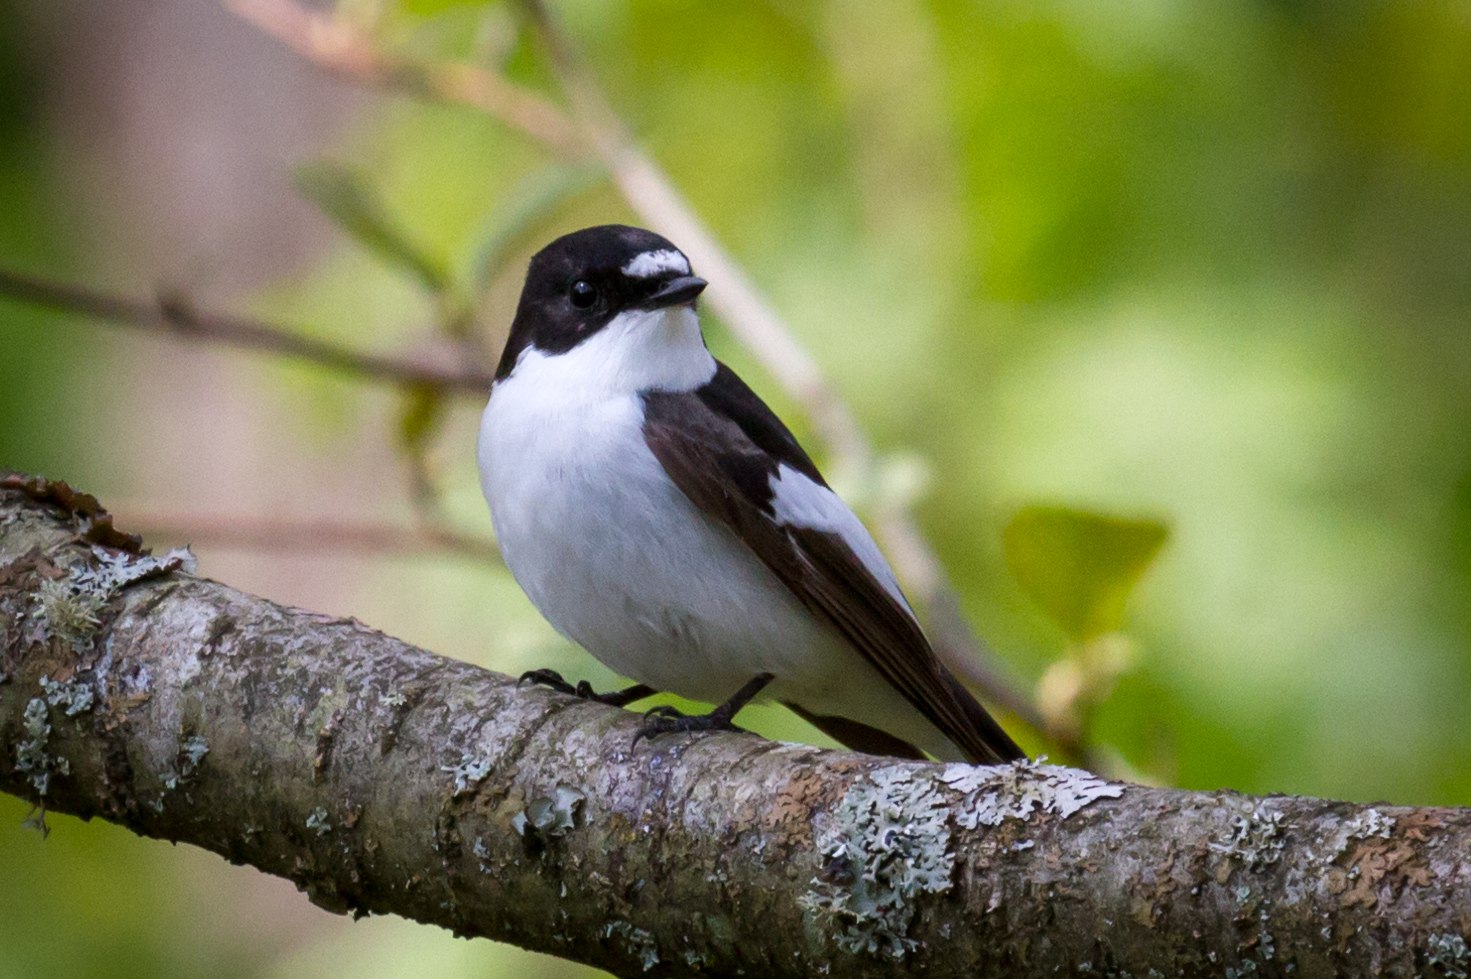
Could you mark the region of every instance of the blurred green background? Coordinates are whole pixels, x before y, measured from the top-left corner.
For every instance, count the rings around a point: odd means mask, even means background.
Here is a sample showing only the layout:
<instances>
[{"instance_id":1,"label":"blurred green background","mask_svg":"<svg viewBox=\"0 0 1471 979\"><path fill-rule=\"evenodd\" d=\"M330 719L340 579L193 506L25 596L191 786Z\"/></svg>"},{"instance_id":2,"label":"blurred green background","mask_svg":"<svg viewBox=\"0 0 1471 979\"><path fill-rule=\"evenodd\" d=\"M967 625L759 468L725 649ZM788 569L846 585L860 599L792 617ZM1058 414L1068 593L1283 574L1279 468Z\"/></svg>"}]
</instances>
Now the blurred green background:
<instances>
[{"instance_id":1,"label":"blurred green background","mask_svg":"<svg viewBox=\"0 0 1471 979\"><path fill-rule=\"evenodd\" d=\"M1068 638L1024 593L1003 555L1003 531L1020 506L1057 503L1167 521L1172 537L1129 604L1127 667L1093 719L1095 739L1143 776L1183 786L1471 805L1471 27L1462 0L1333 0L727 3L578 0L554 5L629 123L812 351L884 453L927 478L917 512L961 590L965 611L1010 670L1031 685L1064 655ZM366 349L433 350L440 306L397 264L357 243L299 191L299 164L351 165L407 240L465 284L478 249L512 225L518 202L547 200L473 292L474 335L493 359L531 249L563 230L633 217L606 183L568 170L484 117L330 81L217 6L189 0L0 0L0 265L140 296L180 289L199 305L246 311ZM405 411L395 393L303 367L33 311L0 298L0 464L72 480L161 544L195 536L203 573L285 602L357 617L400 637L507 672L549 665L605 685L612 678L545 626L503 571L466 557L206 543L229 520L412 522L412 483L399 442ZM566 976L588 970L391 919L351 923L314 909L287 884L205 855L59 816L47 841L20 826L28 807L0 797L0 976ZM473 58L544 86L542 57L513 12L497 2L342 0L342 12L413 58ZM478 403L452 403L426 452L448 523L469 533L489 534L472 461ZM709 340L810 439L811 426L716 322ZM782 738L812 734L776 710L756 725Z\"/></svg>"}]
</instances>

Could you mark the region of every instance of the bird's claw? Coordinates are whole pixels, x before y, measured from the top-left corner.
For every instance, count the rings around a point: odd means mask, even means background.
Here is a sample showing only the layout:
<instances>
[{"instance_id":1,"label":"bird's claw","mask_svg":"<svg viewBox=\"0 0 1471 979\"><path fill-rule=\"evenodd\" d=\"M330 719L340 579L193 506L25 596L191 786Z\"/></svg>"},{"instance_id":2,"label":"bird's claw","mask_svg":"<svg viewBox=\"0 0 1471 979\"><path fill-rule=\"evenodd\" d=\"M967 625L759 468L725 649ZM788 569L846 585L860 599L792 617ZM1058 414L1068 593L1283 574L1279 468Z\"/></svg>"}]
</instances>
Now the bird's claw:
<instances>
[{"instance_id":1,"label":"bird's claw","mask_svg":"<svg viewBox=\"0 0 1471 979\"><path fill-rule=\"evenodd\" d=\"M574 686L565 680L559 672L551 669L544 668L527 671L521 674L517 682L518 688L528 682L550 688L566 694L585 697L592 691L586 681L582 681L578 686ZM587 688L588 694L582 693L582 688Z\"/></svg>"},{"instance_id":2,"label":"bird's claw","mask_svg":"<svg viewBox=\"0 0 1471 979\"><path fill-rule=\"evenodd\" d=\"M684 732L691 734L701 731L739 731L726 713L718 709L706 715L686 715L671 705L659 705L644 712L644 722L633 738L632 746L636 747L641 740L654 738L663 734Z\"/></svg>"},{"instance_id":3,"label":"bird's claw","mask_svg":"<svg viewBox=\"0 0 1471 979\"><path fill-rule=\"evenodd\" d=\"M530 682L585 700L621 708L632 702L654 694L654 690L646 685L638 684L622 690L600 694L585 680L578 681L575 685L567 681L555 670L543 668L524 672L518 679L517 686Z\"/></svg>"}]
</instances>

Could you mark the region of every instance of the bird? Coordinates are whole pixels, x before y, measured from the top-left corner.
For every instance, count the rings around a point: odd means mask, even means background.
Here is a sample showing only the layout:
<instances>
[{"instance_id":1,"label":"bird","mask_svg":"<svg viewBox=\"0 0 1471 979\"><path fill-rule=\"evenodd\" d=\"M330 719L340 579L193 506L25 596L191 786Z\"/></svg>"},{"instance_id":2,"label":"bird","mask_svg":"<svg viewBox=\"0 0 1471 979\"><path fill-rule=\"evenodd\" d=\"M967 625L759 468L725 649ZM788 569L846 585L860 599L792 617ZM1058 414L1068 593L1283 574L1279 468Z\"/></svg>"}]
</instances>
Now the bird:
<instances>
[{"instance_id":1,"label":"bird","mask_svg":"<svg viewBox=\"0 0 1471 979\"><path fill-rule=\"evenodd\" d=\"M686 715L667 705L650 710L634 740L680 731L729 729L737 712L751 702L779 701L847 748L874 755L998 765L1025 757L1020 748L935 655L888 561L854 512L836 495L788 428L744 381L706 349L696 303L706 286L681 250L654 231L604 224L559 236L532 257L479 429L477 453L481 483L503 559L518 584L555 630L636 685L601 696L551 670L533 670L521 677L621 707L660 690L717 706L707 715Z\"/></svg>"}]
</instances>

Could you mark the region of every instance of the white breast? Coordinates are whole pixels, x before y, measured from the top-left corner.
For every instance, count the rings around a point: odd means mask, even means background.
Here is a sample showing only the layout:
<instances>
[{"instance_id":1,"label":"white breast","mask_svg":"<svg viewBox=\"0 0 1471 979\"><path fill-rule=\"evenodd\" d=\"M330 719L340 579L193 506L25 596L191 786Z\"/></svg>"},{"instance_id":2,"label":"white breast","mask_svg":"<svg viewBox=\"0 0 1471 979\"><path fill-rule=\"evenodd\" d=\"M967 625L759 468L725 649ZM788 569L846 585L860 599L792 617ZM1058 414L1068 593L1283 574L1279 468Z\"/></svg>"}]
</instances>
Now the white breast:
<instances>
[{"instance_id":1,"label":"white breast","mask_svg":"<svg viewBox=\"0 0 1471 979\"><path fill-rule=\"evenodd\" d=\"M652 387L685 391L708 381L717 367L699 339L697 323L688 308L621 318L569 352L553 356L528 348L510 376L496 384L482 421L478 452L483 486L506 564L533 602L555 628L623 675L695 698L720 701L766 666L754 666L739 645L777 647L772 625L750 628L753 607L765 607L786 629L807 629L801 609L767 570L724 529L708 522L673 484L644 441L641 390Z\"/></svg>"},{"instance_id":2,"label":"white breast","mask_svg":"<svg viewBox=\"0 0 1471 979\"><path fill-rule=\"evenodd\" d=\"M644 442L642 403L636 394L576 404L552 406L515 376L497 385L483 419L480 441L482 481L503 555L517 581L551 624L620 674L691 697L719 702L759 671L793 673L789 651L810 646L813 628L798 604L755 557L738 545L730 532L707 521L673 484Z\"/></svg>"},{"instance_id":3,"label":"white breast","mask_svg":"<svg viewBox=\"0 0 1471 979\"><path fill-rule=\"evenodd\" d=\"M623 676L698 700L721 702L757 673L771 672L778 678L766 692L773 699L795 701L810 710L870 720L933 751L951 754L944 741L832 628L815 619L732 532L707 520L673 483L644 441L642 387L688 390L710 380L716 365L702 344L656 358L633 358L598 334L564 354L549 356L529 347L510 376L497 382L483 417L478 446L482 484L506 564L534 604L556 629ZM885 571L884 584L897 590L876 548L846 506L829 492L784 469L778 492L779 519L821 519L846 536L858 537Z\"/></svg>"}]
</instances>

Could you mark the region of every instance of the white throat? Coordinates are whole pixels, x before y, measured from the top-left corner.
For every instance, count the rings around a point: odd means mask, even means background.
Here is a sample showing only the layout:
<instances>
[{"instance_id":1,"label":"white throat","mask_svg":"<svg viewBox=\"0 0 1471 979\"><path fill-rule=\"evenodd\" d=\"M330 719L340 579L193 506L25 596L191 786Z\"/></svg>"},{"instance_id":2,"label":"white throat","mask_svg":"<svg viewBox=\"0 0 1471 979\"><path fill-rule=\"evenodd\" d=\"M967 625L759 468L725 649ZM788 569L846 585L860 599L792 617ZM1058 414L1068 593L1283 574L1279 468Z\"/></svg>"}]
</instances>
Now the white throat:
<instances>
[{"instance_id":1,"label":"white throat","mask_svg":"<svg viewBox=\"0 0 1471 979\"><path fill-rule=\"evenodd\" d=\"M542 397L597 400L611 396L633 395L646 390L687 391L707 383L716 373L716 362L704 345L695 311L687 305L650 311L630 310L618 314L603 329L568 351L550 355L532 346L523 351L510 375L496 385L537 391Z\"/></svg>"}]
</instances>

